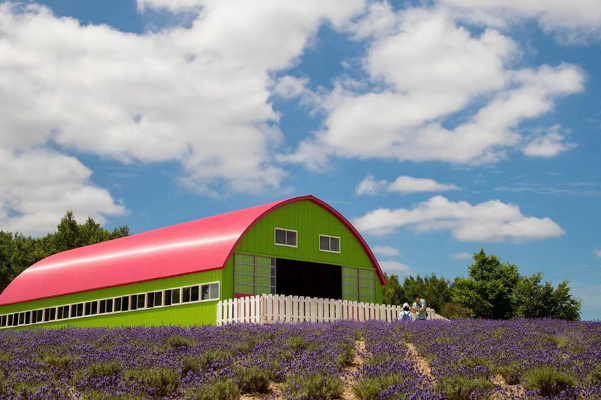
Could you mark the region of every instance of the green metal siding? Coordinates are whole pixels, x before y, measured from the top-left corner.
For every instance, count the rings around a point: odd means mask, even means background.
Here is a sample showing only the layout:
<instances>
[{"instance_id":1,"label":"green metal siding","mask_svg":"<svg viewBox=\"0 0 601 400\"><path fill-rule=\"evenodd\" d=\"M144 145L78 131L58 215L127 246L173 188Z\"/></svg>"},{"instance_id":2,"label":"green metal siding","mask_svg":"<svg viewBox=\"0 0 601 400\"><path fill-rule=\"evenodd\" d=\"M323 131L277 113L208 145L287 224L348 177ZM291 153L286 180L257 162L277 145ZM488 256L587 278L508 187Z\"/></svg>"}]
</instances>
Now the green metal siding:
<instances>
[{"instance_id":1,"label":"green metal siding","mask_svg":"<svg viewBox=\"0 0 601 400\"><path fill-rule=\"evenodd\" d=\"M195 303L101 315L89 316L68 320L48 322L27 326L22 328L37 327L49 327L80 326L111 326L144 325L148 326L165 325L199 325L216 323L217 301ZM0 307L0 315L43 308L53 307L67 304L78 303L139 293L157 291L171 288L211 282L222 281L222 270L216 270L188 275L98 290L10 305ZM221 290L223 294L223 283Z\"/></svg>"},{"instance_id":2,"label":"green metal siding","mask_svg":"<svg viewBox=\"0 0 601 400\"><path fill-rule=\"evenodd\" d=\"M249 230L236 248L236 252L263 256L371 269L375 269L364 250L353 234L334 216L320 206L310 201L300 201L283 206L266 215ZM0 307L0 315L90 301L161 290L177 287L220 281L221 299L230 299L234 297L234 265L232 256L227 262L224 269L205 272L69 295ZM188 325L216 324L216 301L205 302L83 317L82 318L42 323L22 327L50 327L55 328L69 326L85 327L143 325L149 326L164 325ZM274 245L274 231L275 227L298 231L298 244L297 248ZM319 234L341 237L341 253L319 252ZM382 285L376 280L377 303L382 303Z\"/></svg>"},{"instance_id":3,"label":"green metal siding","mask_svg":"<svg viewBox=\"0 0 601 400\"><path fill-rule=\"evenodd\" d=\"M243 238L236 248L236 252L256 255L337 265L348 266L370 269L375 269L365 251L354 235L333 215L325 209L310 201L306 200L285 205L271 212L255 224ZM298 247L279 246L275 244L274 231L275 227L298 231L297 241ZM341 253L324 252L319 250L319 234L340 237ZM377 279L376 286L377 302L382 303L382 286ZM233 261L229 260L228 266Z\"/></svg>"}]
</instances>

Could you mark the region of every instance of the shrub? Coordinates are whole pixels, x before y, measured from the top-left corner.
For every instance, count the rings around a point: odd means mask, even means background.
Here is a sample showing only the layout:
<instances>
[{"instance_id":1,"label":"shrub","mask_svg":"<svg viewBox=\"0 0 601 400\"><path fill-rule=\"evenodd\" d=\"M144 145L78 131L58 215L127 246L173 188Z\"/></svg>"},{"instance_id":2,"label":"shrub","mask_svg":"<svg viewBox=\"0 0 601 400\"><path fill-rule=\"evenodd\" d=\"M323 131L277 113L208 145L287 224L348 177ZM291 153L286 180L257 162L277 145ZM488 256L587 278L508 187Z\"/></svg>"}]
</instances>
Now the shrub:
<instances>
[{"instance_id":1,"label":"shrub","mask_svg":"<svg viewBox=\"0 0 601 400\"><path fill-rule=\"evenodd\" d=\"M193 339L182 336L176 335L177 336L172 336L167 339L166 344L170 346L175 349L179 349L184 348L193 347L197 344L196 343Z\"/></svg>"},{"instance_id":2,"label":"shrub","mask_svg":"<svg viewBox=\"0 0 601 400\"><path fill-rule=\"evenodd\" d=\"M521 369L519 366L519 364L514 362L509 364L503 365L496 368L496 372L502 376L508 385L515 385L520 383L520 379Z\"/></svg>"},{"instance_id":3,"label":"shrub","mask_svg":"<svg viewBox=\"0 0 601 400\"><path fill-rule=\"evenodd\" d=\"M467 400L484 399L489 392L493 389L493 384L489 381L487 379L481 378L472 379L459 376L448 378L443 378L440 383L439 387L442 395L445 400Z\"/></svg>"},{"instance_id":4,"label":"shrub","mask_svg":"<svg viewBox=\"0 0 601 400\"><path fill-rule=\"evenodd\" d=\"M290 396L296 398L302 398L316 400L330 400L338 398L342 394L344 389L341 381L336 377L329 375L316 375L295 375L288 378L284 384L284 391Z\"/></svg>"},{"instance_id":5,"label":"shrub","mask_svg":"<svg viewBox=\"0 0 601 400\"><path fill-rule=\"evenodd\" d=\"M269 390L269 373L266 371L262 371L255 368L249 368L247 369L239 369L237 372L237 379L238 377L240 391L243 393L267 393Z\"/></svg>"},{"instance_id":6,"label":"shrub","mask_svg":"<svg viewBox=\"0 0 601 400\"><path fill-rule=\"evenodd\" d=\"M72 364L75 358L69 355L67 356L46 355L42 358L42 362L49 366L55 374L61 376L66 375L70 375L71 371Z\"/></svg>"},{"instance_id":7,"label":"shrub","mask_svg":"<svg viewBox=\"0 0 601 400\"><path fill-rule=\"evenodd\" d=\"M352 388L354 395L360 400L366 400L377 399L381 392L402 380L401 376L389 375L381 376L370 378L365 378Z\"/></svg>"},{"instance_id":8,"label":"shrub","mask_svg":"<svg viewBox=\"0 0 601 400\"><path fill-rule=\"evenodd\" d=\"M134 369L128 370L124 373L123 378L125 380L133 380L145 386L150 389L148 394L157 397L164 397L176 391L180 386L180 375L174 370L166 368L157 368L155 369Z\"/></svg>"},{"instance_id":9,"label":"shrub","mask_svg":"<svg viewBox=\"0 0 601 400\"><path fill-rule=\"evenodd\" d=\"M84 371L78 370L75 375L75 380L79 380L84 378L86 376L97 379L105 377L113 376L119 374L123 370L122 366L115 362L107 363L93 364L87 367Z\"/></svg>"},{"instance_id":10,"label":"shrub","mask_svg":"<svg viewBox=\"0 0 601 400\"><path fill-rule=\"evenodd\" d=\"M601 365L596 365L590 373L588 374L586 379L588 383L595 385L601 384Z\"/></svg>"},{"instance_id":11,"label":"shrub","mask_svg":"<svg viewBox=\"0 0 601 400\"><path fill-rule=\"evenodd\" d=\"M197 357L193 356L185 357L182 362L182 376L184 376L191 372L197 373L201 371L210 366L210 367L215 368L218 361L223 359L227 356L225 353L213 351L209 351Z\"/></svg>"},{"instance_id":12,"label":"shrub","mask_svg":"<svg viewBox=\"0 0 601 400\"><path fill-rule=\"evenodd\" d=\"M298 336L292 336L288 341L289 346L294 350L303 350L305 347L305 341L302 337Z\"/></svg>"},{"instance_id":13,"label":"shrub","mask_svg":"<svg viewBox=\"0 0 601 400\"><path fill-rule=\"evenodd\" d=\"M575 378L571 375L555 370L548 366L542 366L531 369L524 374L525 383L525 387L529 389L538 390L541 396L546 397L553 397L558 395L563 391L569 388L576 386L577 383Z\"/></svg>"},{"instance_id":14,"label":"shrub","mask_svg":"<svg viewBox=\"0 0 601 400\"><path fill-rule=\"evenodd\" d=\"M338 356L338 363L342 366L350 366L354 364L355 355L355 351L352 345L350 344L345 344L344 349L342 354Z\"/></svg>"},{"instance_id":15,"label":"shrub","mask_svg":"<svg viewBox=\"0 0 601 400\"><path fill-rule=\"evenodd\" d=\"M460 318L470 318L473 314L472 310L457 304L453 303L446 303L443 307L441 314L451 319Z\"/></svg>"},{"instance_id":16,"label":"shrub","mask_svg":"<svg viewBox=\"0 0 601 400\"><path fill-rule=\"evenodd\" d=\"M195 388L190 390L185 397L185 399L204 400L235 400L239 398L240 394L240 389L233 381L228 379L229 380L221 380L207 387Z\"/></svg>"}]
</instances>

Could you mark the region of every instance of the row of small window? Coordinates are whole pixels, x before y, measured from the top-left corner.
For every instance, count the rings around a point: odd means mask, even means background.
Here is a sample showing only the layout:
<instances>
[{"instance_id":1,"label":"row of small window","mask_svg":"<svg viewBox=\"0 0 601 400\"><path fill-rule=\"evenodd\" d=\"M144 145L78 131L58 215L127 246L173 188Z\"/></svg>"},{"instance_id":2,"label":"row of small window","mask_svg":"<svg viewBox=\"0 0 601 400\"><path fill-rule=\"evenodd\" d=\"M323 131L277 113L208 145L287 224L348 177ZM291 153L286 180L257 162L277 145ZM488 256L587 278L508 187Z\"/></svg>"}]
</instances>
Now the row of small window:
<instances>
[{"instance_id":1,"label":"row of small window","mask_svg":"<svg viewBox=\"0 0 601 400\"><path fill-rule=\"evenodd\" d=\"M275 244L278 245L292 247L297 247L297 238L298 234L297 231L278 228L275 228ZM319 251L340 253L340 239L339 237L324 235L319 235Z\"/></svg>"},{"instance_id":2,"label":"row of small window","mask_svg":"<svg viewBox=\"0 0 601 400\"><path fill-rule=\"evenodd\" d=\"M20 326L60 320L112 313L132 311L195 302L216 300L220 298L220 292L219 282L207 284L198 285L119 297L49 308L4 315L0 316L0 328Z\"/></svg>"}]
</instances>

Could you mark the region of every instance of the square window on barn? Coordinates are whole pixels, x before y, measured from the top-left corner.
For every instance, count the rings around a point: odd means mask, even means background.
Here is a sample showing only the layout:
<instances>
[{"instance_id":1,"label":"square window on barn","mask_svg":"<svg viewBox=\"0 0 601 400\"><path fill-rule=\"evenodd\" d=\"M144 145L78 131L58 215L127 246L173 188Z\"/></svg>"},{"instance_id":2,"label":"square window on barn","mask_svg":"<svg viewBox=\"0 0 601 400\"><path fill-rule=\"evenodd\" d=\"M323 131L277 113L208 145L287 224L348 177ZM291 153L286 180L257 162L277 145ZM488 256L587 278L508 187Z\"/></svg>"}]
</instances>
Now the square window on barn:
<instances>
[{"instance_id":1,"label":"square window on barn","mask_svg":"<svg viewBox=\"0 0 601 400\"><path fill-rule=\"evenodd\" d=\"M43 310L37 310L37 322L42 322L43 320Z\"/></svg>"},{"instance_id":2,"label":"square window on barn","mask_svg":"<svg viewBox=\"0 0 601 400\"><path fill-rule=\"evenodd\" d=\"M164 291L165 297L165 305L167 306L171 305L172 290L166 290Z\"/></svg>"},{"instance_id":3,"label":"square window on barn","mask_svg":"<svg viewBox=\"0 0 601 400\"><path fill-rule=\"evenodd\" d=\"M151 308L154 307L154 299L155 293L153 292L146 294L147 300L147 308Z\"/></svg>"},{"instance_id":4,"label":"square window on barn","mask_svg":"<svg viewBox=\"0 0 601 400\"><path fill-rule=\"evenodd\" d=\"M18 313L14 313L16 314L13 314L13 326L18 326L18 321L19 317Z\"/></svg>"},{"instance_id":5,"label":"square window on barn","mask_svg":"<svg viewBox=\"0 0 601 400\"><path fill-rule=\"evenodd\" d=\"M92 303L90 302L86 302L85 305L85 313L83 313L87 316L91 315L92 305Z\"/></svg>"},{"instance_id":6,"label":"square window on barn","mask_svg":"<svg viewBox=\"0 0 601 400\"><path fill-rule=\"evenodd\" d=\"M52 321L56 319L56 308L50 308L50 320Z\"/></svg>"},{"instance_id":7,"label":"square window on barn","mask_svg":"<svg viewBox=\"0 0 601 400\"><path fill-rule=\"evenodd\" d=\"M7 321L7 317L8 316L4 315L0 317L0 327L6 327Z\"/></svg>"},{"instance_id":8,"label":"square window on barn","mask_svg":"<svg viewBox=\"0 0 601 400\"><path fill-rule=\"evenodd\" d=\"M106 313L111 313L113 310L113 299L110 299L106 300Z\"/></svg>"},{"instance_id":9,"label":"square window on barn","mask_svg":"<svg viewBox=\"0 0 601 400\"><path fill-rule=\"evenodd\" d=\"M19 325L21 325L25 324L25 313L23 312L19 314Z\"/></svg>"},{"instance_id":10,"label":"square window on barn","mask_svg":"<svg viewBox=\"0 0 601 400\"><path fill-rule=\"evenodd\" d=\"M63 315L63 307L58 307L57 312L57 319L60 320L64 318Z\"/></svg>"},{"instance_id":11,"label":"square window on barn","mask_svg":"<svg viewBox=\"0 0 601 400\"><path fill-rule=\"evenodd\" d=\"M182 301L183 303L190 302L191 288L189 287L185 287L182 291Z\"/></svg>"},{"instance_id":12,"label":"square window on barn","mask_svg":"<svg viewBox=\"0 0 601 400\"><path fill-rule=\"evenodd\" d=\"M220 298L220 294L219 283L214 283L210 284L210 299L214 300L218 300Z\"/></svg>"},{"instance_id":13,"label":"square window on barn","mask_svg":"<svg viewBox=\"0 0 601 400\"><path fill-rule=\"evenodd\" d=\"M129 296L123 296L121 299L121 311L125 311L124 312L129 310Z\"/></svg>"},{"instance_id":14,"label":"square window on barn","mask_svg":"<svg viewBox=\"0 0 601 400\"><path fill-rule=\"evenodd\" d=\"M195 286L191 287L191 301L198 301L199 299L199 286Z\"/></svg>"},{"instance_id":15,"label":"square window on barn","mask_svg":"<svg viewBox=\"0 0 601 400\"><path fill-rule=\"evenodd\" d=\"M103 314L106 313L106 306L107 300L100 300L99 303L99 314Z\"/></svg>"},{"instance_id":16,"label":"square window on barn","mask_svg":"<svg viewBox=\"0 0 601 400\"><path fill-rule=\"evenodd\" d=\"M319 250L325 252L329 252L340 253L340 239L339 237L324 235L319 235Z\"/></svg>"},{"instance_id":17,"label":"square window on barn","mask_svg":"<svg viewBox=\"0 0 601 400\"><path fill-rule=\"evenodd\" d=\"M174 304L179 304L180 302L180 289L172 289L171 292L171 303Z\"/></svg>"},{"instance_id":18,"label":"square window on barn","mask_svg":"<svg viewBox=\"0 0 601 400\"><path fill-rule=\"evenodd\" d=\"M142 309L145 308L145 296L144 294L141 294L137 295L137 307L138 309Z\"/></svg>"},{"instance_id":19,"label":"square window on barn","mask_svg":"<svg viewBox=\"0 0 601 400\"><path fill-rule=\"evenodd\" d=\"M113 300L113 304L115 312L120 312L122 307L121 304L122 299L120 298L116 298Z\"/></svg>"},{"instance_id":20,"label":"square window on barn","mask_svg":"<svg viewBox=\"0 0 601 400\"><path fill-rule=\"evenodd\" d=\"M130 298L130 310L137 310L137 306L138 304L137 299L137 295L131 295Z\"/></svg>"},{"instance_id":21,"label":"square window on barn","mask_svg":"<svg viewBox=\"0 0 601 400\"><path fill-rule=\"evenodd\" d=\"M163 293L162 291L158 291L154 293L154 306L160 306L162 305L162 301Z\"/></svg>"},{"instance_id":22,"label":"square window on barn","mask_svg":"<svg viewBox=\"0 0 601 400\"><path fill-rule=\"evenodd\" d=\"M31 322L31 311L30 313L29 311L25 313L25 324L30 324Z\"/></svg>"},{"instance_id":23,"label":"square window on barn","mask_svg":"<svg viewBox=\"0 0 601 400\"><path fill-rule=\"evenodd\" d=\"M297 247L297 231L279 228L275 228L275 244L278 245L292 247Z\"/></svg>"},{"instance_id":24,"label":"square window on barn","mask_svg":"<svg viewBox=\"0 0 601 400\"><path fill-rule=\"evenodd\" d=\"M8 321L7 326L11 326L13 323L13 315L11 314L12 315L8 315L7 320Z\"/></svg>"}]
</instances>

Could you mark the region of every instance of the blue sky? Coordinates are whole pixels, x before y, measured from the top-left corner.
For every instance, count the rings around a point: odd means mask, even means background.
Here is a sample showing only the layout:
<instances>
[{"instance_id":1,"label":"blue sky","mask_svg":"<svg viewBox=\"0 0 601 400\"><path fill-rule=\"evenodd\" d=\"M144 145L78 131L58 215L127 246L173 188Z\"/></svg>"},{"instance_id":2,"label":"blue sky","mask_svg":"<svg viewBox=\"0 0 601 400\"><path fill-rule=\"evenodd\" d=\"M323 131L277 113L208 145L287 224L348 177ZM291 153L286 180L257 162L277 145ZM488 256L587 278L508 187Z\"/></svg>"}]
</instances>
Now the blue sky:
<instances>
[{"instance_id":1,"label":"blue sky","mask_svg":"<svg viewBox=\"0 0 601 400\"><path fill-rule=\"evenodd\" d=\"M328 202L354 222L376 253L385 270L400 274L437 274L450 278L466 274L470 254L481 248L517 265L525 275L540 271L554 284L568 278L575 294L583 299L583 319L601 318L601 157L601 71L598 66L601 46L601 3L588 0L531 1L513 5L501 0L372 1L356 0L288 1L196 0L80 1L67 0L0 4L0 228L39 236L50 231L68 208L80 218L91 215L109 227L127 224L135 233L297 195L312 194Z\"/></svg>"}]
</instances>

